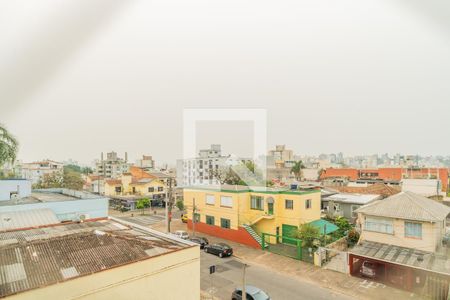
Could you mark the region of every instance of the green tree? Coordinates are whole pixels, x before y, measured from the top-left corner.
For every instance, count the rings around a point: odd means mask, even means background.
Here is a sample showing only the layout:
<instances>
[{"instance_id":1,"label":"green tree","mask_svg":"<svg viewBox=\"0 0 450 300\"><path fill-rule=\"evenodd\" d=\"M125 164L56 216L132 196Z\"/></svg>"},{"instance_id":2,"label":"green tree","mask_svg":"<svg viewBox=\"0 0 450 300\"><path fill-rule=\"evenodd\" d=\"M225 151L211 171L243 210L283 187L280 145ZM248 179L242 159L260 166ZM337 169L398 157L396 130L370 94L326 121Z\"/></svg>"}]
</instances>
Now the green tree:
<instances>
[{"instance_id":1,"label":"green tree","mask_svg":"<svg viewBox=\"0 0 450 300\"><path fill-rule=\"evenodd\" d=\"M184 204L183 200L178 200L176 203L177 208L181 211L185 210L184 209Z\"/></svg>"},{"instance_id":2,"label":"green tree","mask_svg":"<svg viewBox=\"0 0 450 300\"><path fill-rule=\"evenodd\" d=\"M312 247L314 244L314 240L319 239L320 237L320 232L319 228L316 227L311 224L307 223L302 225L301 225L298 231L293 234L293 237L297 238L302 240L302 245L305 247Z\"/></svg>"},{"instance_id":3,"label":"green tree","mask_svg":"<svg viewBox=\"0 0 450 300\"><path fill-rule=\"evenodd\" d=\"M84 182L83 178L81 177L81 173L76 172L68 170L65 169L63 173L63 178L62 187L75 190L80 190L83 188Z\"/></svg>"},{"instance_id":4,"label":"green tree","mask_svg":"<svg viewBox=\"0 0 450 300\"><path fill-rule=\"evenodd\" d=\"M302 171L301 170L305 168L305 167L302 161L300 160L295 162L291 169L291 172L294 173L295 176L297 181L299 181L301 178Z\"/></svg>"},{"instance_id":5,"label":"green tree","mask_svg":"<svg viewBox=\"0 0 450 300\"><path fill-rule=\"evenodd\" d=\"M143 198L139 200L138 201L136 204L136 208L138 209L142 209L142 216L144 213L144 209L150 206L150 200L147 198Z\"/></svg>"},{"instance_id":6,"label":"green tree","mask_svg":"<svg viewBox=\"0 0 450 300\"><path fill-rule=\"evenodd\" d=\"M76 190L81 190L84 184L84 180L82 179L81 174L73 171L65 168L63 172L55 172L48 174L44 174L43 178L33 187L37 189L58 188L64 188Z\"/></svg>"},{"instance_id":7,"label":"green tree","mask_svg":"<svg viewBox=\"0 0 450 300\"><path fill-rule=\"evenodd\" d=\"M4 165L5 163L9 162L14 163L18 149L18 141L8 132L4 126L0 124L0 167Z\"/></svg>"},{"instance_id":8,"label":"green tree","mask_svg":"<svg viewBox=\"0 0 450 300\"><path fill-rule=\"evenodd\" d=\"M346 218L339 216L334 220L335 225L339 227L338 232L341 237L342 236L346 235L352 227L352 226Z\"/></svg>"}]
</instances>

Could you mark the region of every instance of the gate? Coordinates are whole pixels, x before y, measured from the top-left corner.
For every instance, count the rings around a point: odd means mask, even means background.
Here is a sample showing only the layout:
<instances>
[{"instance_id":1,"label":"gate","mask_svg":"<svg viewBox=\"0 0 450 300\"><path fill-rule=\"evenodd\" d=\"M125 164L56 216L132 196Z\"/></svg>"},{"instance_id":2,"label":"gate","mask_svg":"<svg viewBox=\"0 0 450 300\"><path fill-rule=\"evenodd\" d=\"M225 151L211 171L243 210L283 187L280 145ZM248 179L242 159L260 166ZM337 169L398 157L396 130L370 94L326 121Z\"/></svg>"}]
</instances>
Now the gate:
<instances>
[{"instance_id":1,"label":"gate","mask_svg":"<svg viewBox=\"0 0 450 300\"><path fill-rule=\"evenodd\" d=\"M318 250L319 258L320 265L325 269L333 270L342 273L349 274L348 256L348 252L338 250L329 248L320 247Z\"/></svg>"},{"instance_id":2,"label":"gate","mask_svg":"<svg viewBox=\"0 0 450 300\"><path fill-rule=\"evenodd\" d=\"M302 260L303 256L302 249L302 240L294 238L277 235L265 233L262 233L262 249L277 254L297 259Z\"/></svg>"}]
</instances>

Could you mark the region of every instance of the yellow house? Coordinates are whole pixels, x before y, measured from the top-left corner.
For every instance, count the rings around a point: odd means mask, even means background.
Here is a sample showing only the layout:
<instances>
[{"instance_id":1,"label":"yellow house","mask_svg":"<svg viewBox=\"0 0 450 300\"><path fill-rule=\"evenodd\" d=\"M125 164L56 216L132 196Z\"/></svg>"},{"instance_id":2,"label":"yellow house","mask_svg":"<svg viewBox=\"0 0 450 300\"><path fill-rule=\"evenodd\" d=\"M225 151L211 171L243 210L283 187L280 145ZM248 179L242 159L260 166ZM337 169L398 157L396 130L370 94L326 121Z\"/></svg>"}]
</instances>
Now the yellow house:
<instances>
[{"instance_id":1,"label":"yellow house","mask_svg":"<svg viewBox=\"0 0 450 300\"><path fill-rule=\"evenodd\" d=\"M260 188L241 186L224 186L220 188L200 187L184 188L184 203L188 211L188 226L192 229L193 209L195 204L195 230L259 248L261 243L260 234L265 233L290 237L292 232L297 229L299 225L320 219L320 190L300 191L293 191L280 189Z\"/></svg>"}]
</instances>

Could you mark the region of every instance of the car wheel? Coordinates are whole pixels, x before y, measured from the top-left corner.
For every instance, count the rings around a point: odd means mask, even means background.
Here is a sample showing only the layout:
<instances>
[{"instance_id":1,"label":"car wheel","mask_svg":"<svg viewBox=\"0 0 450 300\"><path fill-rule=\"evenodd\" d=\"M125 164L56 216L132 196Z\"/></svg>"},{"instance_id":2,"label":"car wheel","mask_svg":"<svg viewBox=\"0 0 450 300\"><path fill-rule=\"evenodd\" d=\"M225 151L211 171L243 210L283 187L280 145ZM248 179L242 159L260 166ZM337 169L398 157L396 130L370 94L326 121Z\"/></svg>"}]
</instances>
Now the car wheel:
<instances>
[{"instance_id":1,"label":"car wheel","mask_svg":"<svg viewBox=\"0 0 450 300\"><path fill-rule=\"evenodd\" d=\"M221 258L223 257L223 253L221 251L219 254L220 259Z\"/></svg>"},{"instance_id":2,"label":"car wheel","mask_svg":"<svg viewBox=\"0 0 450 300\"><path fill-rule=\"evenodd\" d=\"M208 253L208 249L206 248L204 248L204 252L207 253Z\"/></svg>"}]
</instances>

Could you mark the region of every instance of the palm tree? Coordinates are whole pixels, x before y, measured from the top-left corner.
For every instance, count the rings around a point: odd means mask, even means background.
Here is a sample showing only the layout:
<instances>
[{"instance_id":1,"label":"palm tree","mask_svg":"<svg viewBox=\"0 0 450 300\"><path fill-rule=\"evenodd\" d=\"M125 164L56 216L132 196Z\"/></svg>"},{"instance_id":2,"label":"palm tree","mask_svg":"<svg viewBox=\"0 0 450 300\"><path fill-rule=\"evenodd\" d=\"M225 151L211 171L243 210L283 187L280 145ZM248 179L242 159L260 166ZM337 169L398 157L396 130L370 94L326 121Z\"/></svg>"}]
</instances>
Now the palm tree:
<instances>
[{"instance_id":1,"label":"palm tree","mask_svg":"<svg viewBox=\"0 0 450 300\"><path fill-rule=\"evenodd\" d=\"M6 163L9 162L13 163L15 160L18 149L18 142L6 129L1 123L0 125L0 167Z\"/></svg>"},{"instance_id":2,"label":"palm tree","mask_svg":"<svg viewBox=\"0 0 450 300\"><path fill-rule=\"evenodd\" d=\"M301 176L301 170L306 167L304 166L302 161L300 160L301 161L296 161L292 167L291 170L295 175L297 181L299 181Z\"/></svg>"}]
</instances>

